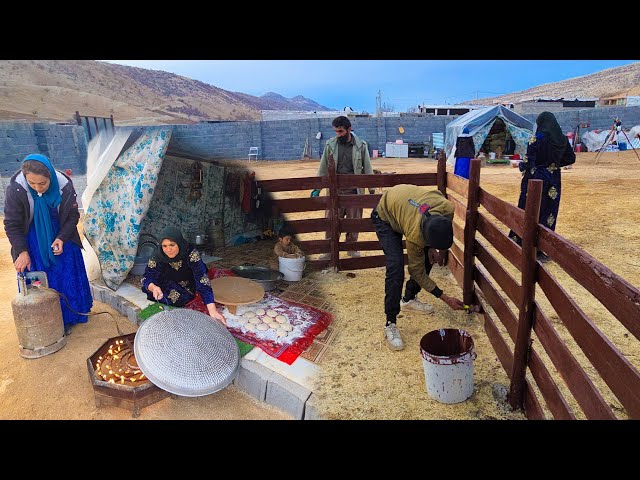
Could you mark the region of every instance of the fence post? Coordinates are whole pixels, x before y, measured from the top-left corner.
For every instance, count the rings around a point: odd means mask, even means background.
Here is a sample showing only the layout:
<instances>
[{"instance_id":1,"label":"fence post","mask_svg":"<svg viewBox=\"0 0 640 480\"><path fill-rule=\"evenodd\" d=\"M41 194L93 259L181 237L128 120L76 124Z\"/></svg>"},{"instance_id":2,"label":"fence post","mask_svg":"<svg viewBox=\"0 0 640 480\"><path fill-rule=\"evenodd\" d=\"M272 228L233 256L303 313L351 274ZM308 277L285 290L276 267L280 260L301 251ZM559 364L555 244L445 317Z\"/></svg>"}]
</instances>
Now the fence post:
<instances>
[{"instance_id":1,"label":"fence post","mask_svg":"<svg viewBox=\"0 0 640 480\"><path fill-rule=\"evenodd\" d=\"M329 184L328 188L330 197L329 201L330 243L330 267L337 273L338 267L340 234L338 222L338 194L337 175L335 161L333 155L331 154L328 159L328 170Z\"/></svg>"},{"instance_id":2,"label":"fence post","mask_svg":"<svg viewBox=\"0 0 640 480\"><path fill-rule=\"evenodd\" d=\"M470 172L468 188L467 205L464 232L464 256L463 291L463 301L465 305L472 305L474 298L474 288L473 273L475 260L474 253L474 248L477 224L479 200L479 191L481 159L471 159Z\"/></svg>"},{"instance_id":3,"label":"fence post","mask_svg":"<svg viewBox=\"0 0 640 480\"><path fill-rule=\"evenodd\" d=\"M76 111L75 113L75 117L76 121L79 126L82 126L82 122L81 119L79 112L80 111Z\"/></svg>"},{"instance_id":4,"label":"fence post","mask_svg":"<svg viewBox=\"0 0 640 480\"><path fill-rule=\"evenodd\" d=\"M446 158L444 150L440 150L438 154L437 173L437 189L441 192L446 196L447 175L446 174Z\"/></svg>"},{"instance_id":5,"label":"fence post","mask_svg":"<svg viewBox=\"0 0 640 480\"><path fill-rule=\"evenodd\" d=\"M521 279L521 297L520 302L517 335L514 348L514 358L512 368L510 391L508 397L509 403L514 410L523 408L525 389L525 377L530 348L531 334L535 311L534 307L535 293L535 285L537 269L536 257L537 251L537 232L543 184L542 180L529 180L528 185L525 212L525 219L522 240Z\"/></svg>"}]
</instances>

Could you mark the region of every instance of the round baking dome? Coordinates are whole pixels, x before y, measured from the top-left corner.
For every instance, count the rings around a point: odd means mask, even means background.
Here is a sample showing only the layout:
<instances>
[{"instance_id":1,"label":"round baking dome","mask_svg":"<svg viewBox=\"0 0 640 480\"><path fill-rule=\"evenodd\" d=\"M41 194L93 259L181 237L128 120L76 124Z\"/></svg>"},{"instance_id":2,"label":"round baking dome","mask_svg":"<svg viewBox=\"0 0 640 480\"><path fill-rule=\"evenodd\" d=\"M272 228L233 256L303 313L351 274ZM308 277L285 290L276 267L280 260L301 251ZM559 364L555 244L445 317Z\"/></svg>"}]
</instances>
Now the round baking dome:
<instances>
[{"instance_id":1,"label":"round baking dome","mask_svg":"<svg viewBox=\"0 0 640 480\"><path fill-rule=\"evenodd\" d=\"M139 367L152 383L164 390L177 395L191 397L208 395L222 389L230 384L237 374L240 362L240 353L235 339L221 323L206 314L188 309L179 308L158 313L147 319L137 331L134 342L134 353Z\"/></svg>"}]
</instances>

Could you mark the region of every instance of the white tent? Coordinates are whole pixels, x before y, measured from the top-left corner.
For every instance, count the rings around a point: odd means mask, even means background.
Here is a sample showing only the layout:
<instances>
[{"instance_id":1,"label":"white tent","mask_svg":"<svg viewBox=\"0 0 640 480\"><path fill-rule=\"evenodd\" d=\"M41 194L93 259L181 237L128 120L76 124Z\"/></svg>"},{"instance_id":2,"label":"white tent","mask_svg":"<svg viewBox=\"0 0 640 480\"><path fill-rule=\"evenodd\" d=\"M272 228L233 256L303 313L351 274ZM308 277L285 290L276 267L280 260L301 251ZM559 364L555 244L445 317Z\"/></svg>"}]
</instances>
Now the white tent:
<instances>
[{"instance_id":1,"label":"white tent","mask_svg":"<svg viewBox=\"0 0 640 480\"><path fill-rule=\"evenodd\" d=\"M473 138L476 154L482 145L496 120L500 118L506 126L516 145L515 153L520 154L523 158L526 151L527 145L533 133L535 127L534 123L509 109L500 105L473 110L451 122L446 126L445 149L448 164L455 164L455 147L457 138L467 126L469 133Z\"/></svg>"}]
</instances>

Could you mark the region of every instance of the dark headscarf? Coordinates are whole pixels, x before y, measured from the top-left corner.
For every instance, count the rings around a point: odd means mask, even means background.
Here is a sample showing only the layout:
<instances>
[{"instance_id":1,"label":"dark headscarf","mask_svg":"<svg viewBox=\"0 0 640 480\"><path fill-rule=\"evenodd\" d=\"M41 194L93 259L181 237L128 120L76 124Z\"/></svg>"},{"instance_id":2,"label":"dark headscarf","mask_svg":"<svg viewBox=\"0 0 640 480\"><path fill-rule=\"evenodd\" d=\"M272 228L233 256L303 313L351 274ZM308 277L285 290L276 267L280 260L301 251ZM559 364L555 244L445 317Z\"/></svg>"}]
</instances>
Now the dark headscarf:
<instances>
[{"instance_id":1,"label":"dark headscarf","mask_svg":"<svg viewBox=\"0 0 640 480\"><path fill-rule=\"evenodd\" d=\"M560 158L564 155L566 144L568 141L561 129L554 115L550 112L544 111L536 118L537 132L543 133L545 137L547 137L551 146L551 151L556 159Z\"/></svg>"},{"instance_id":2,"label":"dark headscarf","mask_svg":"<svg viewBox=\"0 0 640 480\"><path fill-rule=\"evenodd\" d=\"M189 252L190 248L190 244L183 236L179 229L171 226L166 226L160 233L158 237L159 243L157 248L153 256L158 260L168 263L183 259ZM173 258L169 258L164 252L162 248L162 240L169 239L175 242L179 248L178 254Z\"/></svg>"},{"instance_id":3,"label":"dark headscarf","mask_svg":"<svg viewBox=\"0 0 640 480\"><path fill-rule=\"evenodd\" d=\"M40 255L44 264L47 268L58 261L52 251L51 245L55 239L58 232L54 230L49 208L59 207L62 199L56 173L47 157L40 154L30 154L25 157L23 162L32 160L40 162L46 166L50 175L50 184L47 191L41 195L28 185L28 189L34 201L34 216L33 216Z\"/></svg>"}]
</instances>

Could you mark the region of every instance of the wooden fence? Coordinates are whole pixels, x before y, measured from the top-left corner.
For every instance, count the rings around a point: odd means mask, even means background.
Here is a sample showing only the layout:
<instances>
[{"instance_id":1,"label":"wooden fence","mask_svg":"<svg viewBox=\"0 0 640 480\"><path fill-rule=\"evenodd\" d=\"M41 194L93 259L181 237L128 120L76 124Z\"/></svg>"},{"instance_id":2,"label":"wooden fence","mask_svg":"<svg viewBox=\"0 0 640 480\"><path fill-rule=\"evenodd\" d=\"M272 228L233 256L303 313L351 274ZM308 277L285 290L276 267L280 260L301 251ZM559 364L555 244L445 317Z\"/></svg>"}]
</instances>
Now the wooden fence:
<instances>
[{"instance_id":1,"label":"wooden fence","mask_svg":"<svg viewBox=\"0 0 640 480\"><path fill-rule=\"evenodd\" d=\"M536 261L536 250L541 249L565 272L595 297L636 339L640 341L640 291L575 245L538 222L543 182L536 180L529 181L527 207L524 211L492 195L480 187L480 160L472 160L469 180L447 173L445 159L440 156L437 173L365 175L336 175L331 158L328 176L259 181L259 186L270 192L328 188L329 196L274 200L281 213L329 210L328 218L287 221L294 233L329 231L330 239L299 242L306 253L331 253L331 259L311 262L321 268L328 266L341 271L385 266L384 255L338 259L340 250L380 250L379 241L339 242L341 232L374 232L371 219L337 219L339 208L351 207L374 208L381 195L337 195L337 189L355 187L387 187L402 183L427 186L436 185L454 205L454 243L448 253L448 267L463 290L464 304L478 303L483 307L484 327L491 344L510 379L508 400L513 409L523 409L529 419L546 419L545 408L555 419L576 419L576 413L570 404L577 404L587 419L616 419L615 414L580 362L573 354L535 298L537 288L541 289L561 322L602 380L622 405L631 418L640 419L640 373L595 324L544 265ZM479 239L478 233L520 272L520 284ZM522 247L514 242L496 225L496 221L522 237ZM560 377L552 375L539 353L542 347ZM570 392L576 402L568 401L562 390ZM504 337L494 315L499 320L509 339ZM533 347L532 331L540 346ZM495 219L480 211L480 206ZM560 379L566 388L559 388ZM464 219L464 227L457 221Z\"/></svg>"}]
</instances>

